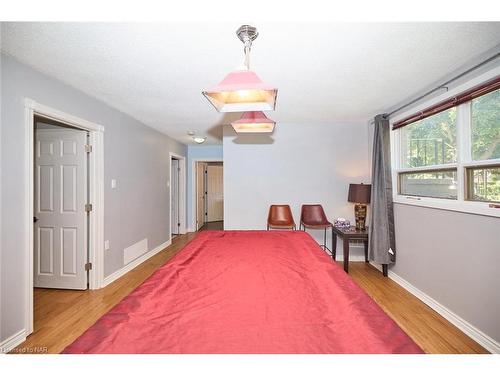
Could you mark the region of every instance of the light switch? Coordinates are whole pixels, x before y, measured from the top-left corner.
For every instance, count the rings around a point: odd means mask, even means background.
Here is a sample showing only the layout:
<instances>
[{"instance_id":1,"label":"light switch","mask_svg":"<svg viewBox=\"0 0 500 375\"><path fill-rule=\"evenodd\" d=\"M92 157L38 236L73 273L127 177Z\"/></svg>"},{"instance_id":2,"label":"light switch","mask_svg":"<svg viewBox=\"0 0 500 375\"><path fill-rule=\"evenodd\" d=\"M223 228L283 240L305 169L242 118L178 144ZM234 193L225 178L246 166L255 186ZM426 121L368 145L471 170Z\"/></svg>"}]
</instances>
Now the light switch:
<instances>
[{"instance_id":1,"label":"light switch","mask_svg":"<svg viewBox=\"0 0 500 375\"><path fill-rule=\"evenodd\" d=\"M109 250L110 248L110 244L109 240L107 240L104 242L104 246L105 250Z\"/></svg>"},{"instance_id":2,"label":"light switch","mask_svg":"<svg viewBox=\"0 0 500 375\"><path fill-rule=\"evenodd\" d=\"M116 180L117 179L112 179L111 182L111 188L114 189L115 189L117 185Z\"/></svg>"}]
</instances>

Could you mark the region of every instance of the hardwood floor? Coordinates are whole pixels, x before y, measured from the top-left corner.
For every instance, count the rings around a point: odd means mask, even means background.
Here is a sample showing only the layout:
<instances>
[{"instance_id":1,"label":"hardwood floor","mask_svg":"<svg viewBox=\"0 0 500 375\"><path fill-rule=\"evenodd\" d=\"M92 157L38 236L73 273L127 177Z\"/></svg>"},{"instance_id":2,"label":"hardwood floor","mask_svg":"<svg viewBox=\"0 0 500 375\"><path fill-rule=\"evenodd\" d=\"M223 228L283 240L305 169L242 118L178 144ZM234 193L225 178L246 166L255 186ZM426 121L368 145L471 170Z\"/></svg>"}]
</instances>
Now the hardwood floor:
<instances>
[{"instance_id":1,"label":"hardwood floor","mask_svg":"<svg viewBox=\"0 0 500 375\"><path fill-rule=\"evenodd\" d=\"M367 263L361 262L349 262L349 274L363 290L375 300L378 304L426 353L443 354L488 353L484 348L466 335L440 315L395 282L388 278L383 276L381 272Z\"/></svg>"},{"instance_id":2,"label":"hardwood floor","mask_svg":"<svg viewBox=\"0 0 500 375\"><path fill-rule=\"evenodd\" d=\"M200 231L207 230L223 230L223 221L217 221L213 222L208 222L203 225L200 229Z\"/></svg>"},{"instance_id":3,"label":"hardwood floor","mask_svg":"<svg viewBox=\"0 0 500 375\"><path fill-rule=\"evenodd\" d=\"M157 254L105 288L98 290L79 291L46 289L35 289L34 331L25 342L12 351L13 353L34 352L59 353L79 336L97 320L138 286L159 267L165 263L195 237L195 233L177 236L169 247ZM415 342L427 353L487 353L487 351L419 300L390 279L384 278L378 270L363 262L350 262L350 275ZM209 228L205 226L201 230Z\"/></svg>"}]
</instances>

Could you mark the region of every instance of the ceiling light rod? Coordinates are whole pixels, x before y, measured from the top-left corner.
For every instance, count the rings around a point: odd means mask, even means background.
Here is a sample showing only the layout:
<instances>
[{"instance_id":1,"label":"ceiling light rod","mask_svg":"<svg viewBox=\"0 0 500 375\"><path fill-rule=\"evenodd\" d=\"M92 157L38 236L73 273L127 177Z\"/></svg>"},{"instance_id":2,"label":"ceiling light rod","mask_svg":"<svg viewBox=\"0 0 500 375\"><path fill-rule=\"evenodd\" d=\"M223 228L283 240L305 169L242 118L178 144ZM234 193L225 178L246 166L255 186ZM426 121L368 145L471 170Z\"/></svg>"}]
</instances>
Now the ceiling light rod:
<instances>
[{"instance_id":1,"label":"ceiling light rod","mask_svg":"<svg viewBox=\"0 0 500 375\"><path fill-rule=\"evenodd\" d=\"M244 45L244 49L245 57L244 64L249 71L250 67L250 53L252 42L258 37L258 33L257 28L249 25L241 25L236 32L236 34L241 41L242 41Z\"/></svg>"}]
</instances>

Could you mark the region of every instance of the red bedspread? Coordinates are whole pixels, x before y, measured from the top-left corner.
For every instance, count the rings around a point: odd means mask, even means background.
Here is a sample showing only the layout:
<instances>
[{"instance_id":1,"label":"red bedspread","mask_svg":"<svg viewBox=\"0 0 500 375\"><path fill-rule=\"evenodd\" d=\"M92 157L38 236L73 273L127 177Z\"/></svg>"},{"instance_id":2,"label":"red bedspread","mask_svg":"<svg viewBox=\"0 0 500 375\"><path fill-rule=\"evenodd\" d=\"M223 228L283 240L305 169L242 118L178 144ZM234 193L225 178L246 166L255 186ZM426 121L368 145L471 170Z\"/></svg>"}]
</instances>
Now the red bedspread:
<instances>
[{"instance_id":1,"label":"red bedspread","mask_svg":"<svg viewBox=\"0 0 500 375\"><path fill-rule=\"evenodd\" d=\"M203 231L170 261L161 267L140 286L100 319L72 344L65 349L64 353L422 353L420 349L339 266L333 263L308 234L298 231Z\"/></svg>"}]
</instances>

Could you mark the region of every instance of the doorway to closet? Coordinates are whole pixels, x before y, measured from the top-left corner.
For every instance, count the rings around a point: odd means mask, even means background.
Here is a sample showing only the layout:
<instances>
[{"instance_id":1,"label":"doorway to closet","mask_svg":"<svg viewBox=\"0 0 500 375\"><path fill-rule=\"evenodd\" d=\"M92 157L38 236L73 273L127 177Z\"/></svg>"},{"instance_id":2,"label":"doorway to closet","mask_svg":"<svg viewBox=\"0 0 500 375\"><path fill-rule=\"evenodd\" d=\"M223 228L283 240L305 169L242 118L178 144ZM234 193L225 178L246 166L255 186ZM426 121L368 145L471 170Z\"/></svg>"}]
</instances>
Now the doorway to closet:
<instances>
[{"instance_id":1,"label":"doorway to closet","mask_svg":"<svg viewBox=\"0 0 500 375\"><path fill-rule=\"evenodd\" d=\"M210 229L219 230L223 230L224 210L223 172L223 162L198 161L196 164L196 190L195 194L196 198L196 230L205 230Z\"/></svg>"}]
</instances>

